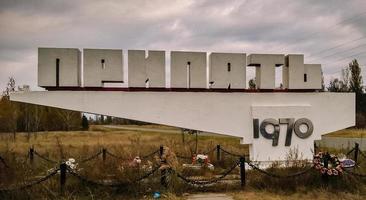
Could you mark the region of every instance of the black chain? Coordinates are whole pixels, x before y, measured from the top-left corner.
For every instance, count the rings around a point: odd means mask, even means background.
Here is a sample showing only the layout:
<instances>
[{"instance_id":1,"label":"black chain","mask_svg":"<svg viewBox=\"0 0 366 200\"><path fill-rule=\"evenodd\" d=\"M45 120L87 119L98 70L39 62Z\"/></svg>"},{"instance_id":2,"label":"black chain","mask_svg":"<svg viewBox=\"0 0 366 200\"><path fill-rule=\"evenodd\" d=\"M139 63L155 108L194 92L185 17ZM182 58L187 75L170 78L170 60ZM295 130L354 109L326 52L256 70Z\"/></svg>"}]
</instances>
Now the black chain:
<instances>
[{"instance_id":1,"label":"black chain","mask_svg":"<svg viewBox=\"0 0 366 200\"><path fill-rule=\"evenodd\" d=\"M0 160L2 164L3 162L3 164L6 168L10 168L9 167L6 162L5 159L0 156Z\"/></svg>"},{"instance_id":2,"label":"black chain","mask_svg":"<svg viewBox=\"0 0 366 200\"><path fill-rule=\"evenodd\" d=\"M356 148L353 148L348 152L346 154L348 157L355 149Z\"/></svg>"},{"instance_id":3,"label":"black chain","mask_svg":"<svg viewBox=\"0 0 366 200\"><path fill-rule=\"evenodd\" d=\"M108 151L106 151L107 154L117 159L124 160L126 161L131 160L120 156L118 156ZM156 150L156 151L150 153L144 156L139 157L142 159L146 159L152 156L157 153L159 153L160 150Z\"/></svg>"},{"instance_id":4,"label":"black chain","mask_svg":"<svg viewBox=\"0 0 366 200\"><path fill-rule=\"evenodd\" d=\"M117 159L123 160L127 161L128 160L130 160L116 155L112 153L107 150L106 149L106 154L107 154Z\"/></svg>"},{"instance_id":5,"label":"black chain","mask_svg":"<svg viewBox=\"0 0 366 200\"><path fill-rule=\"evenodd\" d=\"M286 175L282 175L274 174L259 168L259 167L254 164L250 162L246 162L247 164L255 170L256 170L271 177L278 178L290 178L300 176L305 174L309 172L310 172L311 169L313 169L313 166L303 171L297 172L293 174Z\"/></svg>"},{"instance_id":6,"label":"black chain","mask_svg":"<svg viewBox=\"0 0 366 200\"><path fill-rule=\"evenodd\" d=\"M366 158L366 156L364 152L360 150L359 149L360 154L365 158Z\"/></svg>"},{"instance_id":7,"label":"black chain","mask_svg":"<svg viewBox=\"0 0 366 200\"><path fill-rule=\"evenodd\" d=\"M127 182L120 182L108 183L98 180L95 181L88 178L79 174L68 168L67 171L72 175L76 177L80 180L89 184L102 186L113 187L118 187L127 186L129 183ZM131 182L130 184L133 184L141 181L147 178L156 172L160 167L161 166L158 166L154 168L149 172L135 180Z\"/></svg>"},{"instance_id":8,"label":"black chain","mask_svg":"<svg viewBox=\"0 0 366 200\"><path fill-rule=\"evenodd\" d=\"M366 174L360 174L356 172L348 171L345 170L345 172L354 176L359 176L357 177L365 178L366 176Z\"/></svg>"},{"instance_id":9,"label":"black chain","mask_svg":"<svg viewBox=\"0 0 366 200\"><path fill-rule=\"evenodd\" d=\"M57 174L60 169L58 169L60 168L56 169L51 173L35 181L32 181L28 183L25 183L21 185L14 185L6 188L2 188L1 187L0 192L10 192L12 191L25 189L33 186L43 182L47 180Z\"/></svg>"},{"instance_id":10,"label":"black chain","mask_svg":"<svg viewBox=\"0 0 366 200\"><path fill-rule=\"evenodd\" d=\"M57 163L59 162L50 159L44 156L43 156L36 151L34 151L34 154L41 158L42 159L48 162L53 163Z\"/></svg>"},{"instance_id":11,"label":"black chain","mask_svg":"<svg viewBox=\"0 0 366 200\"><path fill-rule=\"evenodd\" d=\"M228 151L227 151L221 147L220 150L227 154L238 157L243 157L246 155L241 155L232 153Z\"/></svg>"},{"instance_id":12,"label":"black chain","mask_svg":"<svg viewBox=\"0 0 366 200\"><path fill-rule=\"evenodd\" d=\"M210 150L202 153L205 154L206 154L206 155L216 150L218 148L216 147L215 147Z\"/></svg>"},{"instance_id":13,"label":"black chain","mask_svg":"<svg viewBox=\"0 0 366 200\"><path fill-rule=\"evenodd\" d=\"M132 182L135 183L142 181L142 180L147 178L155 173L160 167L161 166L157 166L154 168L149 172L137 179Z\"/></svg>"},{"instance_id":14,"label":"black chain","mask_svg":"<svg viewBox=\"0 0 366 200\"><path fill-rule=\"evenodd\" d=\"M186 156L176 155L177 158L186 159L192 159L192 157Z\"/></svg>"},{"instance_id":15,"label":"black chain","mask_svg":"<svg viewBox=\"0 0 366 200\"><path fill-rule=\"evenodd\" d=\"M160 152L160 149L157 150L148 154L144 156L141 156L142 159L147 159L149 157L153 156L155 154Z\"/></svg>"},{"instance_id":16,"label":"black chain","mask_svg":"<svg viewBox=\"0 0 366 200\"><path fill-rule=\"evenodd\" d=\"M187 156L177 155L176 153L176 157L178 158L185 159L192 159L192 156ZM208 151L204 152L201 153L205 155L206 155L216 150L216 147Z\"/></svg>"},{"instance_id":17,"label":"black chain","mask_svg":"<svg viewBox=\"0 0 366 200\"><path fill-rule=\"evenodd\" d=\"M90 157L79 161L81 163L87 162L96 158L101 154L102 154L102 151L100 151L95 154L91 156Z\"/></svg>"},{"instance_id":18,"label":"black chain","mask_svg":"<svg viewBox=\"0 0 366 200\"><path fill-rule=\"evenodd\" d=\"M107 186L115 186L115 185L108 183L106 183L102 181L96 180L98 181L91 180L73 171L69 169L68 168L68 173L74 176L80 180L81 181L92 185Z\"/></svg>"},{"instance_id":19,"label":"black chain","mask_svg":"<svg viewBox=\"0 0 366 200\"><path fill-rule=\"evenodd\" d=\"M176 171L177 176L185 182L192 185L201 186L209 185L214 184L226 177L228 175L240 164L238 160L237 162L234 163L234 164L230 169L225 172L220 176L216 178L208 180L193 180L183 176L183 175L177 172Z\"/></svg>"}]
</instances>

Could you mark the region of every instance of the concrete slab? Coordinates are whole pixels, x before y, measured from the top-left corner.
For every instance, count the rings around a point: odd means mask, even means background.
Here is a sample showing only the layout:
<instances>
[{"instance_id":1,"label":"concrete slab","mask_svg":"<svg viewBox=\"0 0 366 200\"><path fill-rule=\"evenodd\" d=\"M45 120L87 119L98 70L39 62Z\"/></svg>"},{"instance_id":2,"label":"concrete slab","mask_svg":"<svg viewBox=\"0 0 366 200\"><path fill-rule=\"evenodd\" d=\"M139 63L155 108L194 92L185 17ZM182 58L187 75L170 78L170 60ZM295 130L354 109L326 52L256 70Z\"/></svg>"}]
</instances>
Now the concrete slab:
<instances>
[{"instance_id":1,"label":"concrete slab","mask_svg":"<svg viewBox=\"0 0 366 200\"><path fill-rule=\"evenodd\" d=\"M187 199L190 200L232 200L234 199L230 196L226 194L222 193L203 193L199 194L195 194L189 195Z\"/></svg>"}]
</instances>

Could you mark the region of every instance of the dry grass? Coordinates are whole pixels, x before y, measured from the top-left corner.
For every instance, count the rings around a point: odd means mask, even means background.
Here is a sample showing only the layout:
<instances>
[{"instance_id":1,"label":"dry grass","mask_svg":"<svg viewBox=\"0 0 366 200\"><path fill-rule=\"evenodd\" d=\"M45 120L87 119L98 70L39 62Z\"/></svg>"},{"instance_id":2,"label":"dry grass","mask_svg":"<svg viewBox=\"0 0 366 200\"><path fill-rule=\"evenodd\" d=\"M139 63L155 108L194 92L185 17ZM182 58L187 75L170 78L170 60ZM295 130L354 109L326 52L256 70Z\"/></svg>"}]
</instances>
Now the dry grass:
<instances>
[{"instance_id":1,"label":"dry grass","mask_svg":"<svg viewBox=\"0 0 366 200\"><path fill-rule=\"evenodd\" d=\"M365 196L361 194L350 193L346 192L337 192L324 190L306 191L308 190L301 191L294 193L282 193L282 194L265 191L256 191L250 190L248 191L244 191L232 194L235 200L254 200L252 199L261 200L302 200L306 199L319 200L327 200L331 199L344 200L361 200L365 199Z\"/></svg>"},{"instance_id":2,"label":"dry grass","mask_svg":"<svg viewBox=\"0 0 366 200\"><path fill-rule=\"evenodd\" d=\"M27 141L26 133L17 133L16 142L13 142L12 135L4 133L0 134L0 152L8 150L14 152L23 154L27 152L30 146L34 146L35 149L40 152L51 152L55 150L56 139L58 138L61 142L64 148L68 151L77 153L79 149L87 147L96 150L102 147L111 148L117 151L119 151L126 147L130 147L139 151L138 153L142 153L146 150L149 150L153 147L158 148L161 144L180 151L183 149L183 153L189 153L189 148L193 150L195 142L195 136L185 135L185 144L183 144L181 134L160 133L156 132L123 130L108 128L101 126L92 126L90 131L54 132L49 132L33 133L29 141ZM241 145L238 139L230 137L200 136L199 137L198 151L204 151L208 150L219 144L221 144L231 150L242 153L248 153L248 149L247 145ZM152 128L153 125L147 125L142 127Z\"/></svg>"},{"instance_id":3,"label":"dry grass","mask_svg":"<svg viewBox=\"0 0 366 200\"><path fill-rule=\"evenodd\" d=\"M145 131L132 131L100 126L92 126L89 131L59 132L38 133L33 135L28 142L26 133L19 133L14 143L11 134L0 134L0 155L4 157L13 168L6 173L0 173L0 184L8 185L40 175L53 166L38 159L31 167L24 159L30 146L34 147L38 152L54 160L59 160L62 151L65 157L84 158L98 151L103 147L122 157L131 158L137 155L144 155L155 150L161 145L168 147L174 152L183 155L190 155L195 146L195 135L185 135L185 143L183 143L181 134L162 133ZM319 173L315 172L294 180L289 179L283 180L271 179L264 175L253 172L247 172L247 189L233 194L237 200L247 199L324 199L328 197L340 199L360 199L365 196L361 192L365 186L353 187L353 184L358 184L357 180L348 179L336 181L328 190L320 190ZM162 191L165 198L175 200L184 199L181 195L185 192L190 192L199 190L190 187L173 177L171 187L165 189L161 189L159 173L140 184L131 185L125 189L99 187L83 184L78 180L72 177L68 177L66 192L63 199L134 199L143 197L150 199L153 191ZM81 173L94 180L112 179L127 181L137 179L140 169L128 169L120 170L120 167L126 163L108 157L105 163L99 158L79 166L84 169ZM56 199L59 192L59 178L54 178L30 189L8 196L14 199ZM210 150L220 143L227 150L239 154L248 154L248 146L241 145L238 139L230 137L222 137L203 135L199 139L198 152ZM219 162L215 160L215 151L209 155L216 167L214 174L219 174L231 165L236 158L221 155L225 161ZM220 192L238 190L238 183L233 187L222 185L214 186L210 188L203 188L199 191L207 191ZM174 128L151 125L141 127L177 130ZM287 173L292 171L276 170L276 173ZM201 172L208 177L213 174L203 171ZM158 159L151 159L151 162L156 163ZM181 159L178 164L185 163ZM147 165L147 160L142 163ZM300 169L292 169L295 171Z\"/></svg>"},{"instance_id":4,"label":"dry grass","mask_svg":"<svg viewBox=\"0 0 366 200\"><path fill-rule=\"evenodd\" d=\"M354 138L362 138L366 137L366 129L345 129L338 131L327 134L324 136L331 137L337 137Z\"/></svg>"},{"instance_id":5,"label":"dry grass","mask_svg":"<svg viewBox=\"0 0 366 200\"><path fill-rule=\"evenodd\" d=\"M131 160L135 155L145 155L159 148L160 144L169 147L172 151L182 155L189 156L195 147L195 135L185 135L185 143L183 143L181 134L172 134L144 131L129 131L112 128L107 128L103 126L92 126L90 131L56 132L51 132L33 133L28 141L26 133L18 133L15 141L13 140L12 134L0 133L0 155L6 159L11 168L1 172L0 186L10 185L23 181L27 182L36 175L44 176L45 172L55 165L45 162L36 157L32 166L27 159L27 154L29 147L34 146L34 149L41 154L53 160L60 160L62 153L66 159L72 157L77 160L88 157L98 151L103 147L117 155ZM130 185L124 190L100 187L95 187L85 184L74 178L68 178L66 191L64 195L65 199L88 199L92 198L101 199L131 199L143 196L150 197L153 191L161 191L160 178L158 174L149 178L148 182L135 185ZM122 161L114 159L107 155L107 160L104 162L99 158L78 166L84 170L80 173L93 180L103 180L107 179L129 181L133 180L140 176L143 172L138 169L125 167L121 170L121 166L126 166L129 161ZM49 180L39 185L19 193L15 193L5 197L15 199L24 199L51 198L59 193L58 177L54 177ZM199 142L198 149L199 152L207 151L219 144L236 153L247 154L248 150L247 146L241 145L238 139L230 137L219 137L203 135L198 137ZM181 199L168 191L173 191L180 195L186 187L173 188L173 187L163 192L167 199ZM145 128L163 128L154 126L141 126ZM150 159L152 163L159 162L155 159ZM148 161L144 161L143 165L148 164ZM173 129L166 126L164 129ZM214 152L210 156L214 157Z\"/></svg>"}]
</instances>

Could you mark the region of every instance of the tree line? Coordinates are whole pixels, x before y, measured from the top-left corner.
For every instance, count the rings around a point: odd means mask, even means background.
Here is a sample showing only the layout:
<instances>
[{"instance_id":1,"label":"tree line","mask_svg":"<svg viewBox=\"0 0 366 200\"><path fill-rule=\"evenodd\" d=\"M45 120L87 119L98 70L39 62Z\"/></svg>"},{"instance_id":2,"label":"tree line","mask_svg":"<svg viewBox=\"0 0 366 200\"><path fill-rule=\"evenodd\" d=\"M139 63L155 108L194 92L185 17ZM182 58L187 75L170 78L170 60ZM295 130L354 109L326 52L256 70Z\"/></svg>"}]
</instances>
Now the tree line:
<instances>
[{"instance_id":1,"label":"tree line","mask_svg":"<svg viewBox=\"0 0 366 200\"><path fill-rule=\"evenodd\" d=\"M355 59L342 69L342 74L340 79L336 78L331 80L327 88L328 91L333 92L351 92L355 93L356 97L356 128L366 128L366 94L364 93L364 89L363 81L361 73L361 69L357 60Z\"/></svg>"},{"instance_id":2,"label":"tree line","mask_svg":"<svg viewBox=\"0 0 366 200\"><path fill-rule=\"evenodd\" d=\"M43 106L10 101L9 97L10 93L16 91L15 79L11 77L4 92L3 93L0 100L0 132L11 132L15 136L16 132L27 132L30 137L31 132L64 130L65 131L75 130L79 130L83 128L82 123L82 114L79 112Z\"/></svg>"}]
</instances>

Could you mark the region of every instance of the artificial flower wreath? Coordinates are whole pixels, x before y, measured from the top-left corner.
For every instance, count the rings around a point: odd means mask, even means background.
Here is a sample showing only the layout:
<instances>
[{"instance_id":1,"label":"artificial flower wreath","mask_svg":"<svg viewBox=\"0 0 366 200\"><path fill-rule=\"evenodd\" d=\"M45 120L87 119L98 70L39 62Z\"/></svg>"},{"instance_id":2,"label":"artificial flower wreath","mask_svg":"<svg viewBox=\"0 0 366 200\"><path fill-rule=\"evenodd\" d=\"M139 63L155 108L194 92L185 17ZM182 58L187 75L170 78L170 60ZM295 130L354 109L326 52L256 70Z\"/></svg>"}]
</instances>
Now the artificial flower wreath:
<instances>
[{"instance_id":1,"label":"artificial flower wreath","mask_svg":"<svg viewBox=\"0 0 366 200\"><path fill-rule=\"evenodd\" d=\"M326 154L322 152L320 152L314 156L313 162L315 169L319 170L322 174L326 174L330 176L337 176L342 174L343 172L342 164L339 160L338 157L332 154ZM328 167L325 167L324 164L326 157L328 157Z\"/></svg>"}]
</instances>

